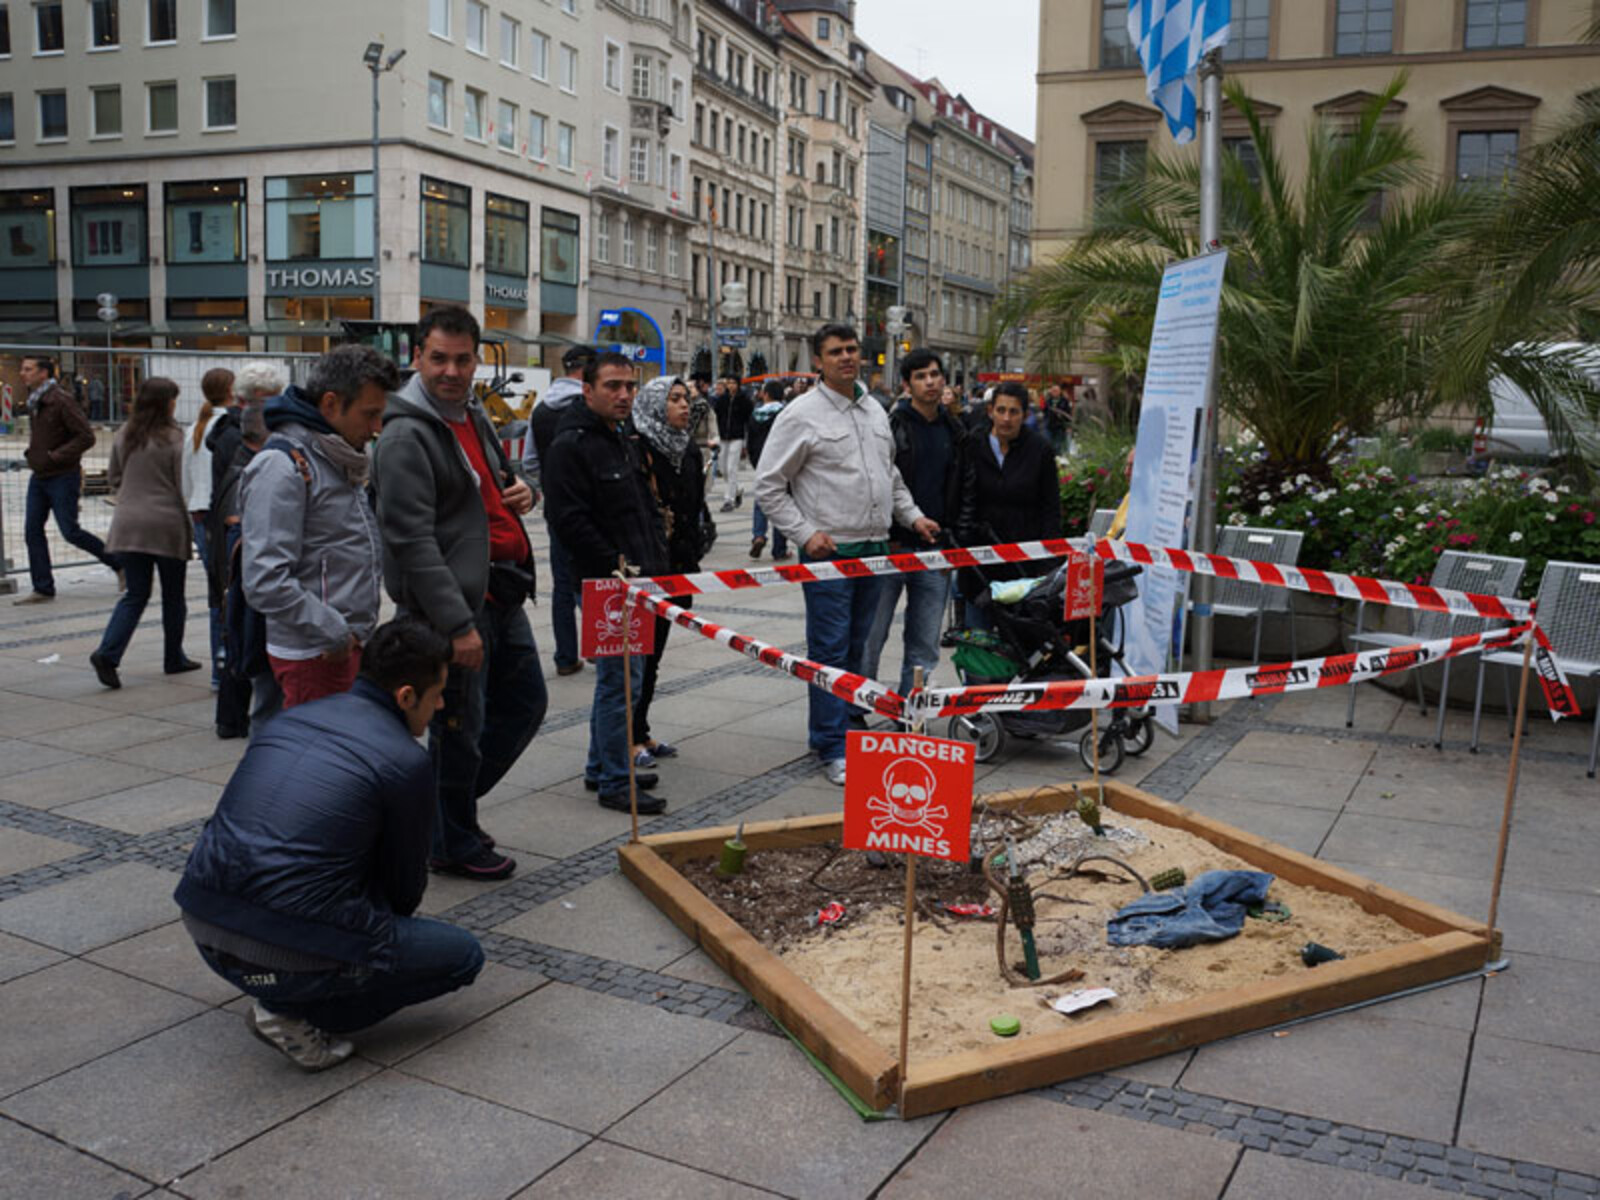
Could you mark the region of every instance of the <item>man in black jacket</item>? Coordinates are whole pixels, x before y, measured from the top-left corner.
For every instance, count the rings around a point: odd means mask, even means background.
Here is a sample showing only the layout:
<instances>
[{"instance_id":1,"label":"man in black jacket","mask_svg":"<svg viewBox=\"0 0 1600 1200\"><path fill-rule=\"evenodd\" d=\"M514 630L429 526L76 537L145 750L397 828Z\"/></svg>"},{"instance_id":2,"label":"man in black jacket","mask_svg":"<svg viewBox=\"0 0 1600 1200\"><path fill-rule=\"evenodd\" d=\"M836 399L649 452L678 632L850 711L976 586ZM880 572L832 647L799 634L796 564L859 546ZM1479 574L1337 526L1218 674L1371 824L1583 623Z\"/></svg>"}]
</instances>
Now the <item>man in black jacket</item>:
<instances>
[{"instance_id":1,"label":"man in black jacket","mask_svg":"<svg viewBox=\"0 0 1600 1200\"><path fill-rule=\"evenodd\" d=\"M754 405L747 391L741 387L738 375L728 374L722 377L713 405L721 440L720 452L717 460L724 483L724 500L720 512L730 512L742 503L742 493L738 481L749 421Z\"/></svg>"},{"instance_id":2,"label":"man in black jacket","mask_svg":"<svg viewBox=\"0 0 1600 1200\"><path fill-rule=\"evenodd\" d=\"M476 938L464 929L413 915L426 887L426 861L435 800L433 764L416 742L441 704L451 652L450 641L418 620L402 618L378 627L365 648L358 678L351 691L301 705L280 715L252 743L197 841L175 894L187 929L210 968L254 999L247 1019L253 1032L309 1072L331 1067L351 1055L352 1043L334 1035L365 1028L400 1009L471 984L485 960Z\"/></svg>"},{"instance_id":3,"label":"man in black jacket","mask_svg":"<svg viewBox=\"0 0 1600 1200\"><path fill-rule=\"evenodd\" d=\"M626 356L604 351L586 371L583 404L569 407L544 464L546 516L557 536L571 550L579 579L609 579L618 569L620 558L647 577L667 570L667 553L659 512L628 439L620 432L631 412L637 388L636 370ZM625 710L623 658L613 656L597 658L585 786L598 792L600 806L620 811L630 810L628 760L632 746ZM638 775L640 813L664 812L665 800L648 792L658 782L655 775ZM633 695L641 694L646 657L638 654L631 657Z\"/></svg>"},{"instance_id":4,"label":"man in black jacket","mask_svg":"<svg viewBox=\"0 0 1600 1200\"><path fill-rule=\"evenodd\" d=\"M922 513L944 527L953 524L960 504L961 456L968 430L942 404L946 382L940 358L925 346L909 352L899 363L900 375L910 394L891 409L890 424L894 442L895 464ZM880 581L880 600L863 656L863 673L875 679L902 590L905 594L904 641L899 690L903 695L912 688L916 666L925 669L925 684L938 664L940 629L950 587L950 574L944 570L888 576ZM891 527L891 541L896 552L915 552L929 548L916 533L897 524Z\"/></svg>"}]
</instances>

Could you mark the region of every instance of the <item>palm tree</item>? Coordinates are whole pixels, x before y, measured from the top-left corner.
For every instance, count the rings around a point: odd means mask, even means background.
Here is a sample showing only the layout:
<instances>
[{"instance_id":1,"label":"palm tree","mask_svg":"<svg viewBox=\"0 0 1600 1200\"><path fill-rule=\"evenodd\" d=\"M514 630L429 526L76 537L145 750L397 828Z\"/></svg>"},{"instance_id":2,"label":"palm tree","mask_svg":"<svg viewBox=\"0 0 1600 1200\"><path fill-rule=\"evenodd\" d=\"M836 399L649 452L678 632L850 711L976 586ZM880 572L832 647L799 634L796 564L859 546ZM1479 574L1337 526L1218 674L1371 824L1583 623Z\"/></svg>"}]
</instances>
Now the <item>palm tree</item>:
<instances>
[{"instance_id":1,"label":"palm tree","mask_svg":"<svg viewBox=\"0 0 1600 1200\"><path fill-rule=\"evenodd\" d=\"M1289 181L1274 141L1244 90L1229 83L1226 95L1247 121L1260 178L1253 179L1239 155L1223 155L1221 230L1229 255L1221 307L1218 397L1223 409L1257 431L1274 474L1304 471L1325 478L1328 458L1340 437L1366 433L1394 417L1416 418L1436 402L1429 326L1423 318L1435 296L1445 288L1465 230L1489 202L1480 194L1430 181L1410 132L1382 120L1385 108L1404 87L1400 75L1347 126L1316 122L1306 132L1307 166L1303 180ZM1154 156L1141 176L1124 181L1103 198L1090 231L1054 260L1027 274L998 307L996 325L1029 324L1032 354L1046 367L1062 367L1132 317L1153 318L1162 271L1169 262L1198 255L1199 169L1194 155Z\"/></svg>"}]
</instances>

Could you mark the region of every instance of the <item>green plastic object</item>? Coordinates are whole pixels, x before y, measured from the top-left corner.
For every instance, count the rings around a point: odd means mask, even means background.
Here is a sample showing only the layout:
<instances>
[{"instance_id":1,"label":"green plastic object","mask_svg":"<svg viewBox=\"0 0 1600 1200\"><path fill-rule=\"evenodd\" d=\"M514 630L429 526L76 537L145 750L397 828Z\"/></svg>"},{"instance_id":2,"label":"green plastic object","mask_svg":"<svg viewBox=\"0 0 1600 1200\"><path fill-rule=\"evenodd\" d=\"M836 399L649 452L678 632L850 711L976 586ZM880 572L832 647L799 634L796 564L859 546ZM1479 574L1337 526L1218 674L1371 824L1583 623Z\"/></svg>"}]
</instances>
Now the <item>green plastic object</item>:
<instances>
[{"instance_id":1,"label":"green plastic object","mask_svg":"<svg viewBox=\"0 0 1600 1200\"><path fill-rule=\"evenodd\" d=\"M990 1023L991 1031L999 1037L1012 1037L1017 1035L1021 1028L1021 1022L1016 1016L1008 1014L1002 1014L991 1019Z\"/></svg>"},{"instance_id":2,"label":"green plastic object","mask_svg":"<svg viewBox=\"0 0 1600 1200\"><path fill-rule=\"evenodd\" d=\"M1150 877L1149 883L1152 890L1157 891L1162 891L1184 886L1186 882L1186 874L1183 868L1175 867L1160 871Z\"/></svg>"},{"instance_id":3,"label":"green plastic object","mask_svg":"<svg viewBox=\"0 0 1600 1200\"><path fill-rule=\"evenodd\" d=\"M1020 671L1022 666L999 649L1004 645L995 635L984 633L973 633L966 636L956 647L952 655L952 663L966 677L987 679L1010 680Z\"/></svg>"}]
</instances>

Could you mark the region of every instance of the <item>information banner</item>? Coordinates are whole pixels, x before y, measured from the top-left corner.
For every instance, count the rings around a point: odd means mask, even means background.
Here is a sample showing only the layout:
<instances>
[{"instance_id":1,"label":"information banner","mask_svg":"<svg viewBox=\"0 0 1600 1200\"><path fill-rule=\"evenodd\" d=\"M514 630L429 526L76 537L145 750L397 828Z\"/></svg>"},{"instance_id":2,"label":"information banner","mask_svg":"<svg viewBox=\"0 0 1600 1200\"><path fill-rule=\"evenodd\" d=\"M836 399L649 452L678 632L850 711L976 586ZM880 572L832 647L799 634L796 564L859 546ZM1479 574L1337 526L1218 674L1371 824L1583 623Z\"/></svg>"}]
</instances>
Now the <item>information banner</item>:
<instances>
[{"instance_id":1,"label":"information banner","mask_svg":"<svg viewBox=\"0 0 1600 1200\"><path fill-rule=\"evenodd\" d=\"M1177 548L1189 547L1189 520L1198 474L1197 450L1215 352L1226 250L1169 265L1163 276L1151 340L1130 489L1125 541ZM1147 566L1136 600L1126 607L1125 654L1128 672L1135 675L1158 674L1167 669L1171 655L1181 646L1187 577L1167 565ZM1156 720L1176 734L1177 716L1175 705L1157 706Z\"/></svg>"},{"instance_id":2,"label":"information banner","mask_svg":"<svg viewBox=\"0 0 1600 1200\"><path fill-rule=\"evenodd\" d=\"M965 862L970 858L970 831L975 757L972 743L901 733L856 732L848 734L842 846L848 849L900 852Z\"/></svg>"},{"instance_id":3,"label":"information banner","mask_svg":"<svg viewBox=\"0 0 1600 1200\"><path fill-rule=\"evenodd\" d=\"M581 657L588 658L618 656L624 654L623 627L627 587L621 579L589 579L583 581L581 623ZM653 653L655 641L655 616L642 605L636 602L631 612L629 622L628 651L633 654L648 654Z\"/></svg>"}]
</instances>

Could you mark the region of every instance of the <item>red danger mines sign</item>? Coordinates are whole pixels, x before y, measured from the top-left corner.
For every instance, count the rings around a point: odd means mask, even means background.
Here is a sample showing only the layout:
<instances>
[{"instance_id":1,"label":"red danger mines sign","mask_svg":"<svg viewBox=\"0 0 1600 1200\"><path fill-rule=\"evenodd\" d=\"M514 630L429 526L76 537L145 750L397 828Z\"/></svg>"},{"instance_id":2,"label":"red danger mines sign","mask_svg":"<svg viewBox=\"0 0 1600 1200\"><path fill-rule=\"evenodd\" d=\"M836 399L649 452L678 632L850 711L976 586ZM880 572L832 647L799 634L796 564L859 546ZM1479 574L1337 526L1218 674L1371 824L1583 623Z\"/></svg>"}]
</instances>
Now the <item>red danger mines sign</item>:
<instances>
[{"instance_id":1,"label":"red danger mines sign","mask_svg":"<svg viewBox=\"0 0 1600 1200\"><path fill-rule=\"evenodd\" d=\"M590 579L583 581L581 622L580 655L585 658L617 656L624 654L623 634L626 588L621 579ZM655 616L636 602L631 613L628 650L633 654L648 654L654 652Z\"/></svg>"},{"instance_id":2,"label":"red danger mines sign","mask_svg":"<svg viewBox=\"0 0 1600 1200\"><path fill-rule=\"evenodd\" d=\"M975 750L970 743L895 732L851 732L847 741L847 764L842 845L848 849L900 852L964 862L970 857L970 832Z\"/></svg>"},{"instance_id":3,"label":"red danger mines sign","mask_svg":"<svg viewBox=\"0 0 1600 1200\"><path fill-rule=\"evenodd\" d=\"M1073 555L1067 559L1065 582L1065 619L1069 621L1086 619L1093 615L1098 615L1102 606L1104 586L1104 560L1097 556Z\"/></svg>"}]
</instances>

